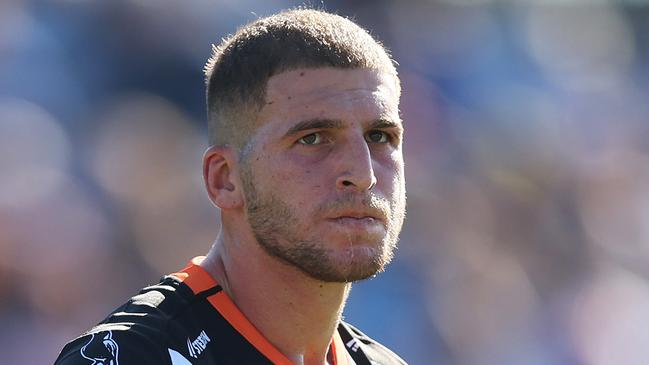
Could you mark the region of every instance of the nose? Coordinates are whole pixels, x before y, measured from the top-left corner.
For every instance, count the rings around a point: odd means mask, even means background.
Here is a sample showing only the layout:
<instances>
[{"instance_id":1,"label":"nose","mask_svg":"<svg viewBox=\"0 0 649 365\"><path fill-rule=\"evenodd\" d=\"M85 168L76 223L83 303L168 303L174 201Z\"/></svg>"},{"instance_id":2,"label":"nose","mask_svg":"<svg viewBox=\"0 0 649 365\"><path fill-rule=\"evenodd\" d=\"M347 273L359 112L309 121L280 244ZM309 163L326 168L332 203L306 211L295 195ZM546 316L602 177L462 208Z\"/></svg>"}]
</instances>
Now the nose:
<instances>
[{"instance_id":1,"label":"nose","mask_svg":"<svg viewBox=\"0 0 649 365\"><path fill-rule=\"evenodd\" d=\"M351 192L354 191L366 191L370 190L376 185L377 181L373 167L373 161L370 149L365 139L362 136L360 139L349 143L340 155L340 173L336 181L336 186L338 190Z\"/></svg>"}]
</instances>

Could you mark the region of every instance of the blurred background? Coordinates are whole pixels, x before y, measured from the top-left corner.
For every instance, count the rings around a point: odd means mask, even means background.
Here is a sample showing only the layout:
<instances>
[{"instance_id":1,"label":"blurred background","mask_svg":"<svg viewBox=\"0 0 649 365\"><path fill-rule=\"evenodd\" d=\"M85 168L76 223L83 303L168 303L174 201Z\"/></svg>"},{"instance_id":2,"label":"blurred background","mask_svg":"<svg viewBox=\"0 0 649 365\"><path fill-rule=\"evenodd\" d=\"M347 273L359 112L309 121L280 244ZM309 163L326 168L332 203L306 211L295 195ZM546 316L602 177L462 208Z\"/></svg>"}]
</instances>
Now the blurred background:
<instances>
[{"instance_id":1,"label":"blurred background","mask_svg":"<svg viewBox=\"0 0 649 365\"><path fill-rule=\"evenodd\" d=\"M310 4L354 18L388 46L398 61L403 84L402 113L406 127L405 151L409 210L397 259L380 278L355 285L345 313L347 319L400 354L412 364L491 365L592 364L649 364L649 5L642 1L490 1L486 0L360 1L327 1ZM0 361L4 364L51 364L64 343L100 320L139 289L184 266L192 256L205 253L218 231L218 213L209 205L201 181L201 157L206 144L202 66L210 54L210 46L247 21L304 3L278 0L93 0L0 0Z\"/></svg>"}]
</instances>

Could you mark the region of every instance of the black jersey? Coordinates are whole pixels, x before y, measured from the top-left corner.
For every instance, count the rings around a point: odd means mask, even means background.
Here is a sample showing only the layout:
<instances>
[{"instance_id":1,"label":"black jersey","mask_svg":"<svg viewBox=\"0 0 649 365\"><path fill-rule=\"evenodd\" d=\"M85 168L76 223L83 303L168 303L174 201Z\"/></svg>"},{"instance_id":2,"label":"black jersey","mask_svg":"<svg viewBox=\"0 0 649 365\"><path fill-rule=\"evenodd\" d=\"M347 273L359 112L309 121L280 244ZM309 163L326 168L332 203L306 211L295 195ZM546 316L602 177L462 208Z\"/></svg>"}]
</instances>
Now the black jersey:
<instances>
[{"instance_id":1,"label":"black jersey","mask_svg":"<svg viewBox=\"0 0 649 365\"><path fill-rule=\"evenodd\" d=\"M182 271L164 277L159 284L145 288L92 329L67 344L57 359L55 365L217 365L291 364L290 360L265 338L243 314L215 280L198 264L201 258L196 258ZM392 352L347 323L342 322L334 335L331 347L335 365L372 365L405 364L405 362Z\"/></svg>"}]
</instances>

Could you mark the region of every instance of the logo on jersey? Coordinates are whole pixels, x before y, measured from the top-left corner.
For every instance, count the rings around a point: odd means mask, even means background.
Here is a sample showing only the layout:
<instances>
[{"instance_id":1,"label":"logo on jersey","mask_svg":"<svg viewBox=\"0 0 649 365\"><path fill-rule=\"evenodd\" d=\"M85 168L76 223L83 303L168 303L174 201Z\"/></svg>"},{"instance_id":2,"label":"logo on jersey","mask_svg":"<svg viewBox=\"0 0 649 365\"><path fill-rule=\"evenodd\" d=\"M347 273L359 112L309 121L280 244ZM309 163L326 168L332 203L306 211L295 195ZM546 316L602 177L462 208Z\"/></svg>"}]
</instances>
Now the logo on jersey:
<instances>
[{"instance_id":1,"label":"logo on jersey","mask_svg":"<svg viewBox=\"0 0 649 365\"><path fill-rule=\"evenodd\" d=\"M88 343L81 348L80 353L83 358L91 361L90 365L119 365L118 358L119 347L115 340L112 337L112 331L105 332L107 333L92 334L91 338Z\"/></svg>"},{"instance_id":2,"label":"logo on jersey","mask_svg":"<svg viewBox=\"0 0 649 365\"><path fill-rule=\"evenodd\" d=\"M360 343L356 338L352 338L351 340L346 343L346 345L351 351L356 352L357 352L359 347L360 347Z\"/></svg>"},{"instance_id":3,"label":"logo on jersey","mask_svg":"<svg viewBox=\"0 0 649 365\"><path fill-rule=\"evenodd\" d=\"M187 342L188 350L191 357L196 358L206 349L208 343L211 341L205 331L201 331L197 338L192 342L188 337Z\"/></svg>"}]
</instances>

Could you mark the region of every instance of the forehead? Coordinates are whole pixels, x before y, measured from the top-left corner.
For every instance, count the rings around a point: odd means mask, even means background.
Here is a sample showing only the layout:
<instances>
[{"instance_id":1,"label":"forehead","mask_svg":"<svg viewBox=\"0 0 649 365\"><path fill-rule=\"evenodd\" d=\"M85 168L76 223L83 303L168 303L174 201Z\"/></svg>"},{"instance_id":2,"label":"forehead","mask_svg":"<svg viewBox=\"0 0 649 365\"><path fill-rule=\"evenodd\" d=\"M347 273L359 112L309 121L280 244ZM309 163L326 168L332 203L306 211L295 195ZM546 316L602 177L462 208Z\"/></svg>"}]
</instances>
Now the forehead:
<instances>
[{"instance_id":1,"label":"forehead","mask_svg":"<svg viewBox=\"0 0 649 365\"><path fill-rule=\"evenodd\" d=\"M346 121L351 120L360 122L380 118L387 118L398 120L398 113L399 93L395 76L386 72L369 69L351 69L318 68L314 69L298 69L285 72L271 77L267 84L265 104L259 115L263 124L259 127L263 129L270 124L279 127L278 123L292 123L313 118L321 118Z\"/></svg>"}]
</instances>

